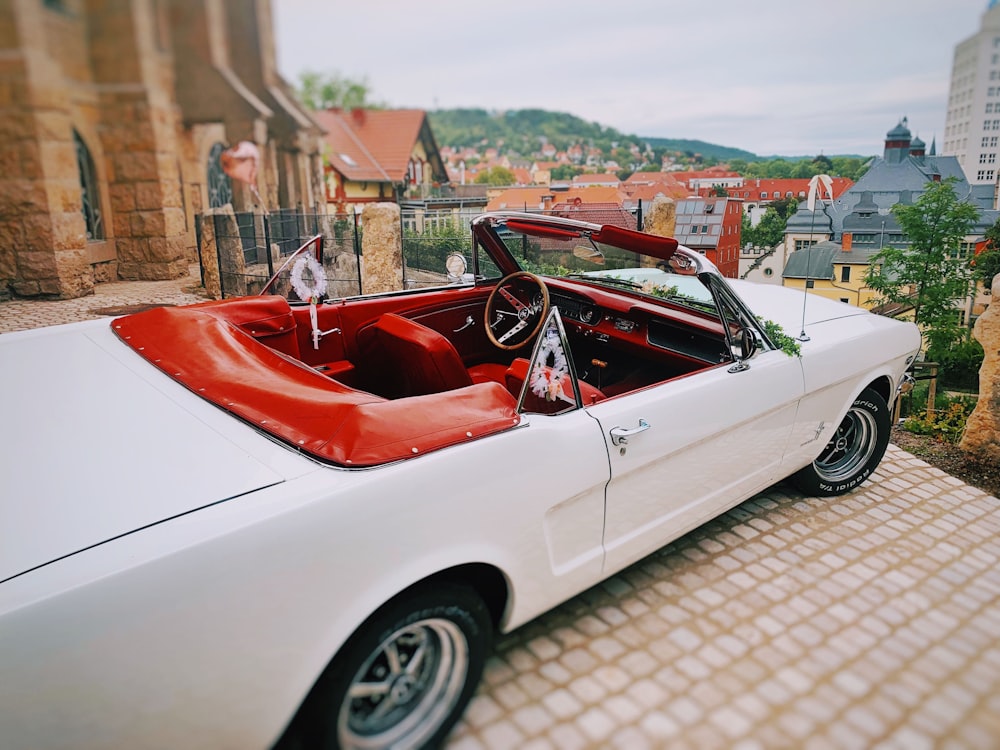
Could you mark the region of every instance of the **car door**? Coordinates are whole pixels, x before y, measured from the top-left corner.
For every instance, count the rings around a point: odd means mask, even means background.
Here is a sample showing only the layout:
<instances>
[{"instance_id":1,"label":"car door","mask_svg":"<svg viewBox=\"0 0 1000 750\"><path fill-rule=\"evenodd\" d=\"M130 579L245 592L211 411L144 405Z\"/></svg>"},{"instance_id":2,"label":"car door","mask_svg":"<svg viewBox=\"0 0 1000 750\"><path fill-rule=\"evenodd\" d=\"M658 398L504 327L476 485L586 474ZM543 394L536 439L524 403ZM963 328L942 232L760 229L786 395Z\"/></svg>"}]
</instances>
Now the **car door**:
<instances>
[{"instance_id":1,"label":"car door","mask_svg":"<svg viewBox=\"0 0 1000 750\"><path fill-rule=\"evenodd\" d=\"M618 570L731 507L780 478L778 472L804 388L800 360L775 349L758 351L744 363L727 363L587 407L588 412L600 422L611 462L611 478L606 493L605 543L606 573Z\"/></svg>"}]
</instances>

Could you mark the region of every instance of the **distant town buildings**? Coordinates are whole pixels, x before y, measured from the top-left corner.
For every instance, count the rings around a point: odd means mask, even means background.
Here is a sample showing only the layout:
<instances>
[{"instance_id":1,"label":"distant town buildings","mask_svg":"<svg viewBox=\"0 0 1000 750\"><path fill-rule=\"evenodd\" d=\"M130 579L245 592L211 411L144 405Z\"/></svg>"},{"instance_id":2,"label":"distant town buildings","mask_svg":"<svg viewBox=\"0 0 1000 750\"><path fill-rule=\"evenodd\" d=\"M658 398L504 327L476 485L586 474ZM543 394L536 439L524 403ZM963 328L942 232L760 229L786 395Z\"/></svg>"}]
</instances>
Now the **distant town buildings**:
<instances>
[{"instance_id":1,"label":"distant town buildings","mask_svg":"<svg viewBox=\"0 0 1000 750\"><path fill-rule=\"evenodd\" d=\"M905 117L886 133L883 156L875 159L867 172L853 185L830 202L819 200L811 212L804 201L786 224L784 244L770 252L783 268L781 281L783 285L807 289L822 296L867 308L874 304L874 294L864 285L864 277L873 257L885 246L906 247L908 240L891 209L898 204L913 204L931 183L953 180L956 194L979 208L978 219L963 243L961 253L971 258L984 234L1000 217L996 208L993 185L987 184L969 184L956 156L937 156L926 153L926 145L920 138L912 135ZM777 282L763 258L754 269L745 264L742 276L750 280ZM977 316L984 308L986 300L973 294L958 311L967 319Z\"/></svg>"}]
</instances>

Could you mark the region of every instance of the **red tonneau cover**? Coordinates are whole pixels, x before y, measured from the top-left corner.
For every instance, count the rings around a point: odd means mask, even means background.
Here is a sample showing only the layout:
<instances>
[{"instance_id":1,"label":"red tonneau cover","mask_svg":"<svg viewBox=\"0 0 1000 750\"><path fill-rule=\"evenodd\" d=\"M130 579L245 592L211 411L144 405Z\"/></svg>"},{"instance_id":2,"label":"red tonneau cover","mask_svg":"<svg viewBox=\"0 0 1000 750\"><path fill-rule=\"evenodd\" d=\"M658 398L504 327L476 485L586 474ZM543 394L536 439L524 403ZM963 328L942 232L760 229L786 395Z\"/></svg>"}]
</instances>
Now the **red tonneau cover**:
<instances>
[{"instance_id":1,"label":"red tonneau cover","mask_svg":"<svg viewBox=\"0 0 1000 750\"><path fill-rule=\"evenodd\" d=\"M209 306L164 307L117 319L111 323L118 336L142 357L199 396L314 457L343 466L371 466L407 458L511 428L519 422L515 400L500 383L488 382L441 393L395 400L388 400L341 384L255 340L227 319L239 320L242 300Z\"/></svg>"}]
</instances>

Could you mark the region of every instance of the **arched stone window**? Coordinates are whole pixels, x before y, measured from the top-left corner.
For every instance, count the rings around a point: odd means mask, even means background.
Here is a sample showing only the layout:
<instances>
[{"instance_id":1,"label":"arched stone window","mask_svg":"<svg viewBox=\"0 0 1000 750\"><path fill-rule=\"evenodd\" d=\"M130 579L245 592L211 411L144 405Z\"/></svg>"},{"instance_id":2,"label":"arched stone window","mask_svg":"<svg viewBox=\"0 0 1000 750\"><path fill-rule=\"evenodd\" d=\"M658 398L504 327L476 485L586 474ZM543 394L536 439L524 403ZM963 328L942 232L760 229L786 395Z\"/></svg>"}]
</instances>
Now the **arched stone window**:
<instances>
[{"instance_id":1,"label":"arched stone window","mask_svg":"<svg viewBox=\"0 0 1000 750\"><path fill-rule=\"evenodd\" d=\"M230 179L225 173L222 167L220 158L226 147L220 143L215 143L210 150L207 166L207 184L209 204L209 208L219 208L232 202L232 187Z\"/></svg>"},{"instance_id":2,"label":"arched stone window","mask_svg":"<svg viewBox=\"0 0 1000 750\"><path fill-rule=\"evenodd\" d=\"M96 241L106 239L100 202L99 185L93 160L89 150L77 131L73 130L73 134L77 160L81 191L81 199L82 213L85 221L86 235L88 241Z\"/></svg>"}]
</instances>

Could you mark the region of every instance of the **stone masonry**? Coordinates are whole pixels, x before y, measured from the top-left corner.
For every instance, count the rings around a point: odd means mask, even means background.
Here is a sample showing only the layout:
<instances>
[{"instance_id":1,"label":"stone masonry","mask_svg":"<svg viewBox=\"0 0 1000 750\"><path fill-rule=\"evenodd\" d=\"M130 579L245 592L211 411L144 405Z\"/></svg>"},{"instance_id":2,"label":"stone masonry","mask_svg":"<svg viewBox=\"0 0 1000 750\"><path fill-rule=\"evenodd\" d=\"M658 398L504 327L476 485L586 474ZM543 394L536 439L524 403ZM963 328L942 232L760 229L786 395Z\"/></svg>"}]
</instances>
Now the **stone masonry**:
<instances>
[{"instance_id":1,"label":"stone masonry","mask_svg":"<svg viewBox=\"0 0 1000 750\"><path fill-rule=\"evenodd\" d=\"M984 358L979 375L980 384L977 404L969 418L960 446L963 450L977 455L985 460L1000 463L1000 273L993 278L991 302L984 313L978 318L974 326L973 333L984 349Z\"/></svg>"}]
</instances>

